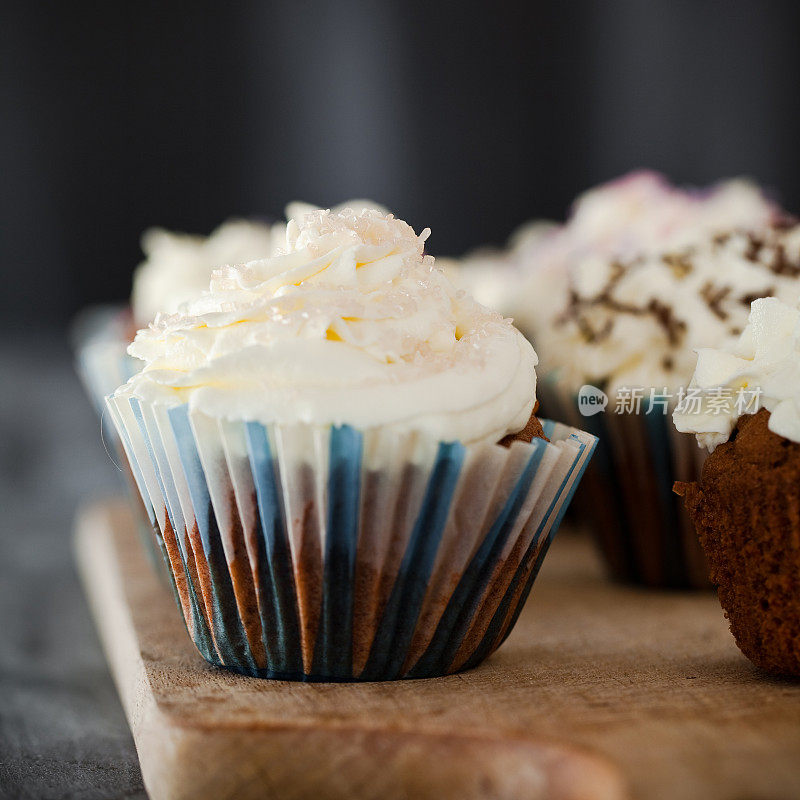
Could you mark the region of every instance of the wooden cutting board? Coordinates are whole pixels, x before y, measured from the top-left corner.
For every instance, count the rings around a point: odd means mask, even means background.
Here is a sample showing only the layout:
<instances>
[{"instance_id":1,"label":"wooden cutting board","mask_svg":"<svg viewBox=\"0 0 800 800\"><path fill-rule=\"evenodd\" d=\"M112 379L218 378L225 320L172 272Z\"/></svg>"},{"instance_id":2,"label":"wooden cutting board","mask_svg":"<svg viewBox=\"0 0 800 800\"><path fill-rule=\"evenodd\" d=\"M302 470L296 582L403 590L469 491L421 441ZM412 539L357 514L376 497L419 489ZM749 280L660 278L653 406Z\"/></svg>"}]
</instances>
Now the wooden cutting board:
<instances>
[{"instance_id":1,"label":"wooden cutting board","mask_svg":"<svg viewBox=\"0 0 800 800\"><path fill-rule=\"evenodd\" d=\"M245 678L207 665L194 650L168 590L161 586L145 561L126 506L119 500L87 506L77 519L77 556L86 589L135 740L145 784L153 800L164 798L347 798L385 800L396 798L568 798L576 800L614 800L618 798L776 800L800 797L800 684L770 678L757 671L736 649L714 594L659 593L614 586L604 581L589 541L564 530L558 535L515 631L497 654L475 670L440 679L368 684L302 684Z\"/></svg>"}]
</instances>

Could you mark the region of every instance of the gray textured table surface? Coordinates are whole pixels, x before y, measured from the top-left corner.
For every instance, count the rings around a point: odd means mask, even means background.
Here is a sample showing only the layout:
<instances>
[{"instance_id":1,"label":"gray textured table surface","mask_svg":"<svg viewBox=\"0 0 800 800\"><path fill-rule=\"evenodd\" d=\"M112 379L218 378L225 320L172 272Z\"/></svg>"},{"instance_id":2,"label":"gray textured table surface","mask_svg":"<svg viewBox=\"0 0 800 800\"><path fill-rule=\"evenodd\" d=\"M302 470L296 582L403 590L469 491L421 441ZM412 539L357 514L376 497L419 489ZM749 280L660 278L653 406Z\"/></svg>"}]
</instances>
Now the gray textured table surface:
<instances>
[{"instance_id":1,"label":"gray textured table surface","mask_svg":"<svg viewBox=\"0 0 800 800\"><path fill-rule=\"evenodd\" d=\"M134 746L77 579L71 549L71 529L76 508L81 501L119 491L120 483L100 441L99 424L73 372L66 337L41 340L24 348L0 345L0 577L0 798L145 798Z\"/></svg>"}]
</instances>

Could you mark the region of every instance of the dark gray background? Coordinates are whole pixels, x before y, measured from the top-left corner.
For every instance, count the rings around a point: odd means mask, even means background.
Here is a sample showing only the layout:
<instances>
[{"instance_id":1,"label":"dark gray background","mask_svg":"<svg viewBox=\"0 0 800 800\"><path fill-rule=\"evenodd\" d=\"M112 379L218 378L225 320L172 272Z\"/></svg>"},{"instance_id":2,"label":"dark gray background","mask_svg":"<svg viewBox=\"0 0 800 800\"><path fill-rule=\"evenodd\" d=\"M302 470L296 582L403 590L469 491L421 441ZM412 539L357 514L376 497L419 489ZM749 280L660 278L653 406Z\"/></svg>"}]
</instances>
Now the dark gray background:
<instances>
[{"instance_id":1,"label":"dark gray background","mask_svg":"<svg viewBox=\"0 0 800 800\"><path fill-rule=\"evenodd\" d=\"M45 338L21 345L0 344L0 443L0 508L3 514L0 535L0 797L5 799L88 798L95 800L145 797L134 747L73 566L71 531L78 502L116 492L121 484L100 442L98 417L85 399L72 370L67 346Z\"/></svg>"},{"instance_id":2,"label":"dark gray background","mask_svg":"<svg viewBox=\"0 0 800 800\"><path fill-rule=\"evenodd\" d=\"M800 5L792 0L572 0L554 3L525 0L485 3L415 0L336 0L332 2L140 2L134 3L4 3L0 37L0 136L3 178L0 182L0 325L27 328L31 319L59 326L84 303L126 298L141 231L152 224L205 233L230 214L281 215L285 201L298 198L328 206L348 197L366 196L385 203L418 228L432 227L431 253L457 254L484 242L500 243L522 221L537 215L562 216L577 191L636 167L658 168L678 182L702 183L737 174L751 175L778 191L791 210L800 208L800 47Z\"/></svg>"},{"instance_id":3,"label":"dark gray background","mask_svg":"<svg viewBox=\"0 0 800 800\"><path fill-rule=\"evenodd\" d=\"M432 227L431 252L456 254L484 242L500 243L519 222L537 215L562 216L577 191L636 167L660 168L677 182L702 183L737 174L752 175L782 196L789 210L800 210L800 5L792 0L568 0L564 2L438 3L419 0L335 0L331 2L138 2L3 2L0 30L0 519L0 796L11 798L120 798L143 794L133 747L72 566L69 537L75 508L86 497L117 489L117 478L100 445L98 423L73 377L63 328L77 309L89 303L126 298L142 229L154 224L205 233L230 214L280 216L285 201L298 198L327 205L357 195L382 201L418 227Z\"/></svg>"}]
</instances>

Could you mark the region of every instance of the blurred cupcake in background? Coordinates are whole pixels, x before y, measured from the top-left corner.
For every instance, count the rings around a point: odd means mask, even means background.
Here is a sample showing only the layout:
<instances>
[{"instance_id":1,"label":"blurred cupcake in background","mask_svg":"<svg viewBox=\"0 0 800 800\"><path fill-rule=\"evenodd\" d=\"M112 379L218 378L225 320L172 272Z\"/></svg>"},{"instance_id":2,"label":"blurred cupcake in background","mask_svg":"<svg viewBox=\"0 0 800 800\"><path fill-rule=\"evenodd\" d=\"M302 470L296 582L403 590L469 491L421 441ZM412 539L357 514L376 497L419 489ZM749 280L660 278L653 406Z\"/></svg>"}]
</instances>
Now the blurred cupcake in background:
<instances>
[{"instance_id":1,"label":"blurred cupcake in background","mask_svg":"<svg viewBox=\"0 0 800 800\"><path fill-rule=\"evenodd\" d=\"M141 245L146 258L133 272L131 300L129 305L111 305L88 308L79 315L72 327L72 337L80 374L92 401L99 409L104 409L106 397L139 368L140 363L127 355L127 348L137 329L151 323L158 313L174 313L180 304L194 298L207 289L213 269L224 264L239 263L271 255L285 242L285 223L272 224L236 219L225 222L207 237L173 232L158 228L151 228L142 235Z\"/></svg>"},{"instance_id":2,"label":"blurred cupcake in background","mask_svg":"<svg viewBox=\"0 0 800 800\"><path fill-rule=\"evenodd\" d=\"M479 301L514 319L519 327L531 337L548 328L558 315L552 300L559 297L562 306L569 295L572 272L576 270L591 271L592 264L617 259L624 261L666 250L677 250L703 240L713 233L729 230L758 230L782 217L780 209L766 198L756 185L742 179L728 180L708 189L685 190L673 186L662 176L652 171L637 171L587 191L576 200L568 221L564 224L543 220L525 223L511 237L505 249L480 249L460 259L447 259L447 268L459 285L470 290Z\"/></svg>"},{"instance_id":3,"label":"blurred cupcake in background","mask_svg":"<svg viewBox=\"0 0 800 800\"><path fill-rule=\"evenodd\" d=\"M775 298L754 300L748 324L737 342L723 349L700 349L691 384L693 403L673 414L677 430L695 434L700 445L710 451L698 481L677 483L674 489L684 500L710 564L710 574L740 650L759 667L777 674L800 675L800 313L796 300L790 305Z\"/></svg>"},{"instance_id":4,"label":"blurred cupcake in background","mask_svg":"<svg viewBox=\"0 0 800 800\"><path fill-rule=\"evenodd\" d=\"M142 237L142 248L146 258L134 271L131 306L110 305L89 308L80 313L71 327L77 369L87 393L100 414L104 441L111 450L124 478L126 492L132 503L139 531L150 561L159 573L163 573L163 553L159 550L160 540L154 533L156 519L150 506L142 503L139 487L143 480L134 463L129 462L105 410L105 398L140 369L140 362L126 353L137 327L146 325L160 313L174 312L180 304L195 297L208 287L214 266L225 263L250 260L272 254L285 239L285 225L279 222L274 225L244 220L229 220L207 237L176 233L156 228L146 231Z\"/></svg>"},{"instance_id":5,"label":"blurred cupcake in background","mask_svg":"<svg viewBox=\"0 0 800 800\"><path fill-rule=\"evenodd\" d=\"M719 344L742 330L752 298L797 291L800 262L795 247L796 234L778 207L766 199L755 185L737 179L706 190L688 191L675 188L654 173L636 173L588 192L579 199L568 223L520 241L503 263L505 290L494 290L501 312L513 316L540 352L540 396L546 412L585 426L602 439L576 504L597 536L613 576L624 581L676 588L708 585L706 565L691 524L669 489L674 480L694 477L703 457L668 425L667 413L689 381L694 361L693 347Z\"/></svg>"},{"instance_id":6,"label":"blurred cupcake in background","mask_svg":"<svg viewBox=\"0 0 800 800\"><path fill-rule=\"evenodd\" d=\"M647 171L638 171L587 191L577 199L567 222L546 236L521 244L517 258L522 281L509 310L526 330L535 336L559 315L542 296L551 285L555 294L563 300L569 295L574 271L591 272L593 263L615 260L626 262L638 257L679 250L704 241L714 233L731 230L759 230L780 216L780 209L767 199L755 184L741 179L728 180L709 188L688 190L674 187L662 175ZM546 315L546 323L539 315Z\"/></svg>"},{"instance_id":7,"label":"blurred cupcake in background","mask_svg":"<svg viewBox=\"0 0 800 800\"><path fill-rule=\"evenodd\" d=\"M157 314L169 315L175 313L180 305L196 298L209 287L212 272L220 266L245 263L274 255L286 245L286 223L282 221L271 224L243 219L232 219L222 224L207 237L172 232L159 228L151 228L142 235L142 250L147 258L134 270L131 306L135 328L131 333L155 320ZM352 200L335 207L334 211L351 208L357 212L370 207L386 212L382 206L369 200ZM299 218L318 207L300 202L291 202L286 209L287 219Z\"/></svg>"},{"instance_id":8,"label":"blurred cupcake in background","mask_svg":"<svg viewBox=\"0 0 800 800\"><path fill-rule=\"evenodd\" d=\"M281 222L270 225L262 222L239 219L232 219L222 224L207 237L174 232L159 228L151 228L142 235L141 244L145 259L134 271L131 303L134 331L151 323L158 313L174 314L182 303L192 300L208 288L213 269L224 264L242 263L272 255L285 242L285 224Z\"/></svg>"},{"instance_id":9,"label":"blurred cupcake in background","mask_svg":"<svg viewBox=\"0 0 800 800\"><path fill-rule=\"evenodd\" d=\"M103 410L106 397L140 368L141 362L127 355L127 348L137 330L155 321L158 315L173 315L182 304L195 299L208 289L213 271L224 265L241 264L275 255L286 246L286 222L269 223L231 218L206 237L151 228L142 235L142 250L147 258L134 269L130 305L90 307L79 314L72 328L72 341L77 356L79 373L94 404ZM370 200L352 200L335 207L334 211L351 208L357 211L373 208L386 214L386 209ZM313 211L317 207L301 202L291 202L286 207L287 219Z\"/></svg>"},{"instance_id":10,"label":"blurred cupcake in background","mask_svg":"<svg viewBox=\"0 0 800 800\"><path fill-rule=\"evenodd\" d=\"M504 248L481 247L460 258L437 256L437 262L454 283L468 292L484 305L509 317L515 304L515 296L521 285L523 273L521 254L533 250L544 241L548 241L559 227L554 221L537 220L523 224L512 234Z\"/></svg>"},{"instance_id":11,"label":"blurred cupcake in background","mask_svg":"<svg viewBox=\"0 0 800 800\"><path fill-rule=\"evenodd\" d=\"M753 298L770 295L794 299L800 287L800 227L767 227L757 232L733 231L715 234L697 244L622 261L596 262L591 270L574 270L569 299L549 330L543 329L538 337L551 369L543 380L540 392L545 406L579 418L597 408L586 404L595 386L609 398L605 411L585 418L587 427L601 437L602 445L582 499L614 575L621 579L657 586L682 587L706 585L707 570L691 524L670 490L673 480L692 480L702 464L702 452L674 434L667 412L684 400L695 360L694 347L720 345L741 333Z\"/></svg>"},{"instance_id":12,"label":"blurred cupcake in background","mask_svg":"<svg viewBox=\"0 0 800 800\"><path fill-rule=\"evenodd\" d=\"M72 327L72 340L78 371L88 395L100 413L104 441L111 447L125 477L125 485L128 490L142 480L134 465L129 464L114 429L105 414L105 398L141 368L141 361L128 355L127 349L138 328L147 326L160 315L174 314L183 303L195 299L208 289L213 271L221 265L242 263L271 256L286 246L286 222L269 223L251 220L230 219L206 237L153 228L143 233L141 246L146 258L134 271L130 306L111 305L88 308L79 314ZM142 509L139 490L130 493L150 559L160 568L163 564L162 554L155 549L152 531L156 521L151 508ZM287 206L287 216L307 213L316 207L294 201ZM383 207L369 200L353 200L341 205L358 209Z\"/></svg>"},{"instance_id":13,"label":"blurred cupcake in background","mask_svg":"<svg viewBox=\"0 0 800 800\"><path fill-rule=\"evenodd\" d=\"M139 369L138 361L127 354L130 337L130 314L121 312L119 306L108 305L90 307L79 313L71 325L72 348L76 358L75 366L84 388L100 418L100 427L103 444L109 456L119 468L125 493L132 507L136 528L150 563L162 579L166 577L163 564L163 555L159 550L157 538L154 534L155 518L148 504L143 504L139 487L142 478L136 474L136 467L128 461L105 406L105 398Z\"/></svg>"},{"instance_id":14,"label":"blurred cupcake in background","mask_svg":"<svg viewBox=\"0 0 800 800\"><path fill-rule=\"evenodd\" d=\"M288 225L285 254L217 271L207 293L138 333L130 351L144 366L107 401L124 447L144 478L143 500L153 509L186 625L201 654L210 662L253 676L305 680L374 680L447 674L476 665L499 646L511 630L594 445L594 437L533 415L536 396L535 351L513 325L454 287L423 249L429 230L417 236L408 224L373 210L314 213Z\"/></svg>"}]
</instances>

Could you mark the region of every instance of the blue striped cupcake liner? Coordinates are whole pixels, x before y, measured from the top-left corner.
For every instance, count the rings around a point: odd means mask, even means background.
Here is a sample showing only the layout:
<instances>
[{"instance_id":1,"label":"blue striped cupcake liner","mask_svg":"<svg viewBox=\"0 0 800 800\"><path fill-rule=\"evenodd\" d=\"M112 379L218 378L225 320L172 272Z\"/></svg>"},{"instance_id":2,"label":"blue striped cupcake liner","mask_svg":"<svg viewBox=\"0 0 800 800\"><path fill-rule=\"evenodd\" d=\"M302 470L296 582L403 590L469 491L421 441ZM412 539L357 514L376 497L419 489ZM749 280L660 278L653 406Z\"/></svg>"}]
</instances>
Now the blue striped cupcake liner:
<instances>
[{"instance_id":1,"label":"blue striped cupcake liner","mask_svg":"<svg viewBox=\"0 0 800 800\"><path fill-rule=\"evenodd\" d=\"M108 406L130 460L137 464L147 502L155 511L174 588L189 633L202 656L211 663L249 676L308 681L360 681L439 676L473 667L493 652L510 633L568 504L596 445L595 436L547 420L542 423L550 441L472 446L379 429L361 431L348 426L268 425L215 418L187 409L111 397Z\"/></svg>"},{"instance_id":2,"label":"blue striped cupcake liner","mask_svg":"<svg viewBox=\"0 0 800 800\"><path fill-rule=\"evenodd\" d=\"M105 398L140 370L142 362L127 355L130 333L126 318L126 306L108 305L88 308L79 314L72 325L71 334L77 373L90 400L99 414L103 441L111 457L119 467L125 493L131 505L139 537L144 547L149 561L161 578L166 579L160 534L157 534L156 515L142 490L143 484L136 464L130 461L107 411Z\"/></svg>"},{"instance_id":3,"label":"blue striped cupcake liner","mask_svg":"<svg viewBox=\"0 0 800 800\"><path fill-rule=\"evenodd\" d=\"M659 409L646 413L650 395L643 400L641 414L615 413L613 398L604 412L583 418L579 413L577 395L561 387L553 375L547 375L539 384L538 391L545 411L585 428L599 439L597 451L573 503L573 512L593 533L612 577L620 582L670 589L710 588L707 565L692 522L672 488L675 481L698 480L705 455L692 438L676 432L669 413L665 414Z\"/></svg>"}]
</instances>

